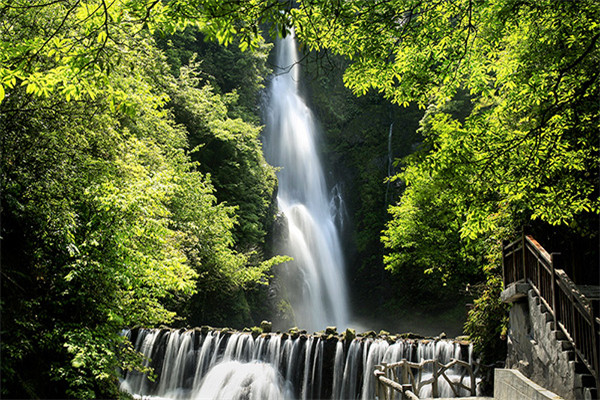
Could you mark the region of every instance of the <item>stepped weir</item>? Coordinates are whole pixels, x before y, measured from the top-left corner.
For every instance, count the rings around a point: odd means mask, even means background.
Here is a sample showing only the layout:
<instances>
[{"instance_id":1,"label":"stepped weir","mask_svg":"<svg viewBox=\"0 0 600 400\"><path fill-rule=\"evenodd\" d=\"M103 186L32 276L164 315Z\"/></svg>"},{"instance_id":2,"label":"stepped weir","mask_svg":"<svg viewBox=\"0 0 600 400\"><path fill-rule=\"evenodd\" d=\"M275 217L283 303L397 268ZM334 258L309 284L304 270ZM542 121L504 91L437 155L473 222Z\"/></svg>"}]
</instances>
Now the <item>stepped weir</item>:
<instances>
[{"instance_id":1,"label":"stepped weir","mask_svg":"<svg viewBox=\"0 0 600 400\"><path fill-rule=\"evenodd\" d=\"M189 330L141 329L124 331L139 352L147 358L146 365L154 369L155 380L137 371L125 373L120 388L138 398L153 399L370 399L376 396L376 366L383 363L391 364L402 360L417 363L432 359L446 365L455 359L473 367L472 345L466 342L444 339L406 339L395 336L376 337L372 334L356 337L331 331L310 335L295 330L288 333L256 333L202 328ZM440 376L436 389L441 397L454 397L448 382ZM463 366L457 365L445 373L450 379L460 380ZM431 396L432 384L420 388L422 397ZM470 395L467 390L458 395Z\"/></svg>"}]
</instances>

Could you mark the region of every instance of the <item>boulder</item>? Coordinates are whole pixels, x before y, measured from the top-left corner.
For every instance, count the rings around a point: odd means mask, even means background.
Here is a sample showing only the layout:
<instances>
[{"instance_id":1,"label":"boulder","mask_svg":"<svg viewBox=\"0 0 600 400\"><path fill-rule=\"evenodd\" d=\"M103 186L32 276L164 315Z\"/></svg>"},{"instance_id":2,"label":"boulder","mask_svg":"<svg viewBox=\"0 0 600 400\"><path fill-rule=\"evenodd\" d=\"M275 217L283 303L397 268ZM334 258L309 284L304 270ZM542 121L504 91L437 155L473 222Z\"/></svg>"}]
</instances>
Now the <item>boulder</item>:
<instances>
[{"instance_id":1,"label":"boulder","mask_svg":"<svg viewBox=\"0 0 600 400\"><path fill-rule=\"evenodd\" d=\"M260 325L260 327L264 333L270 333L272 330L272 323L268 321L264 320L263 320Z\"/></svg>"},{"instance_id":2,"label":"boulder","mask_svg":"<svg viewBox=\"0 0 600 400\"><path fill-rule=\"evenodd\" d=\"M348 328L347 328L343 335L344 340L348 343L352 342L355 338L356 337L356 333L354 329Z\"/></svg>"}]
</instances>

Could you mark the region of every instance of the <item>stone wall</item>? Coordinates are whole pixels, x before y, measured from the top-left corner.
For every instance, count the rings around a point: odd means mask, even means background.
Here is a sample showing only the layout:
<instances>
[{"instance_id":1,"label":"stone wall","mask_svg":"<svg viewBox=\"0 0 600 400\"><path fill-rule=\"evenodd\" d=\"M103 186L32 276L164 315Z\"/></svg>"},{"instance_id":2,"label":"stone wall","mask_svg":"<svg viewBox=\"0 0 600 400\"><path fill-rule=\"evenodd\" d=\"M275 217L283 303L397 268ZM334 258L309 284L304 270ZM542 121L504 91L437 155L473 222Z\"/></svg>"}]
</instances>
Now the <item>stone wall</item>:
<instances>
[{"instance_id":1,"label":"stone wall","mask_svg":"<svg viewBox=\"0 0 600 400\"><path fill-rule=\"evenodd\" d=\"M494 376L494 400L513 400L517 399L540 400L564 400L559 396L543 388L521 374L518 370L510 369L496 369Z\"/></svg>"},{"instance_id":2,"label":"stone wall","mask_svg":"<svg viewBox=\"0 0 600 400\"><path fill-rule=\"evenodd\" d=\"M534 382L568 400L580 399L584 398L581 386L581 379L576 372L575 355L569 343L562 333L554 330L552 317L533 289L521 288L522 296L512 296L508 301L513 303L509 314L508 353L506 364L506 368L516 369Z\"/></svg>"}]
</instances>

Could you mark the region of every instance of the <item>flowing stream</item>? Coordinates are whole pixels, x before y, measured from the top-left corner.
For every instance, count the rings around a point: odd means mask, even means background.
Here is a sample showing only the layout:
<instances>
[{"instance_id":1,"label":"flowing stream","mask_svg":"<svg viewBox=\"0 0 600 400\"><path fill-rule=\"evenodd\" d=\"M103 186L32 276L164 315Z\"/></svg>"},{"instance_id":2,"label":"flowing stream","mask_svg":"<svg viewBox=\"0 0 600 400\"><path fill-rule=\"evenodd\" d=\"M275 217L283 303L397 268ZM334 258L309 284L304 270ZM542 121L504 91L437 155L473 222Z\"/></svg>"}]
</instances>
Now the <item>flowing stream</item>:
<instances>
[{"instance_id":1,"label":"flowing stream","mask_svg":"<svg viewBox=\"0 0 600 400\"><path fill-rule=\"evenodd\" d=\"M271 164L282 169L278 173L279 184L278 207L286 216L288 228L286 243L282 245L281 252L295 258L286 267L282 277L284 284L283 295L292 307L294 324L314 332L332 324L342 329L347 327L349 315L344 264L338 229L335 222L335 209L330 204L340 204L340 198L336 199L331 196L339 196L339 190L329 195L317 146L319 132L312 113L299 93L299 69L296 45L292 34L277 42L277 64L283 72L275 75L270 84L266 121L266 157Z\"/></svg>"},{"instance_id":2,"label":"flowing stream","mask_svg":"<svg viewBox=\"0 0 600 400\"><path fill-rule=\"evenodd\" d=\"M158 379L153 382L145 375L135 371L127 373L121 383L121 389L143 399L245 399L249 400L312 399L373 399L375 392L374 366L384 362L391 363L405 359L416 362L428 359L436 359L445 364L453 358L472 363L472 345L449 340L403 340L389 341L384 339L358 338L348 341L335 337L280 334L264 334L255 337L249 332L141 329L124 332L134 344L135 348L151 360L148 365L153 368ZM453 397L453 393L444 378L440 377L438 383L441 397ZM461 367L454 367L449 374L453 381L460 379ZM431 392L431 385L427 385L420 391L420 396L427 397ZM424 380L432 376L424 374ZM465 390L461 395L466 396Z\"/></svg>"}]
</instances>

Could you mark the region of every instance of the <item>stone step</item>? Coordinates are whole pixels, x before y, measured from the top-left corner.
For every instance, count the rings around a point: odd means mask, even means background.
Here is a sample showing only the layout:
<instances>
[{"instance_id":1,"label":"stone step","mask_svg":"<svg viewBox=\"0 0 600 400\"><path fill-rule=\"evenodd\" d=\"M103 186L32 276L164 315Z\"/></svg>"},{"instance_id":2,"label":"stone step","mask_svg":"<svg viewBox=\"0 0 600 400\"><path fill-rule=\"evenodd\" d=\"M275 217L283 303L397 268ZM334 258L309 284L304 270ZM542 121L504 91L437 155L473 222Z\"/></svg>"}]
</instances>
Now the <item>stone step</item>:
<instances>
[{"instance_id":1,"label":"stone step","mask_svg":"<svg viewBox=\"0 0 600 400\"><path fill-rule=\"evenodd\" d=\"M563 331L561 330L554 330L552 336L553 334L553 338L558 341L562 340L566 340L567 338Z\"/></svg>"},{"instance_id":2,"label":"stone step","mask_svg":"<svg viewBox=\"0 0 600 400\"><path fill-rule=\"evenodd\" d=\"M569 361L569 364L572 371L576 374L589 374L589 372L586 366L581 362L577 360L573 360L575 361Z\"/></svg>"},{"instance_id":3,"label":"stone step","mask_svg":"<svg viewBox=\"0 0 600 400\"><path fill-rule=\"evenodd\" d=\"M595 381L594 377L590 374L576 374L575 377L575 387L586 388L591 388L591 387L595 386Z\"/></svg>"},{"instance_id":4,"label":"stone step","mask_svg":"<svg viewBox=\"0 0 600 400\"><path fill-rule=\"evenodd\" d=\"M562 350L565 351L569 351L573 350L573 346L570 341L566 340L559 340L558 342L560 345Z\"/></svg>"}]
</instances>

